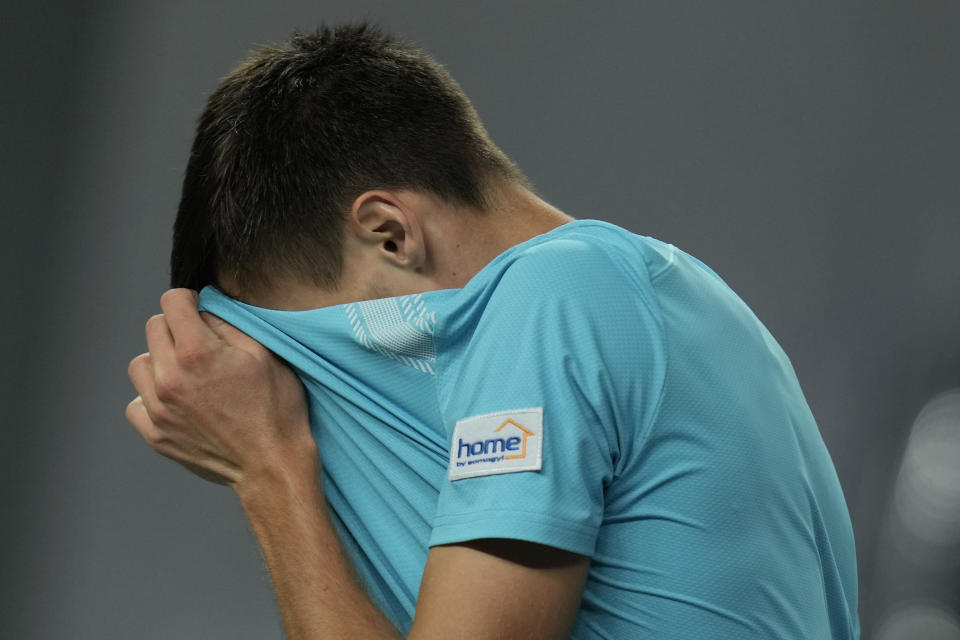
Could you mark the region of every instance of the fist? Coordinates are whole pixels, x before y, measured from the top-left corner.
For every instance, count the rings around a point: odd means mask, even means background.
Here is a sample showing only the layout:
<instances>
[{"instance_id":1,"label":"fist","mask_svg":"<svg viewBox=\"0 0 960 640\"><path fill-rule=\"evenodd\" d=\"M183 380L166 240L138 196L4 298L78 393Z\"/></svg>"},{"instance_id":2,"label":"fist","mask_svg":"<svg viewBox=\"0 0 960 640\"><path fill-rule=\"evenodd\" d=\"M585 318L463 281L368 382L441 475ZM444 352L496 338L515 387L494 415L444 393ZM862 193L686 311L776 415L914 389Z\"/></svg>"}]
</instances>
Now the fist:
<instances>
[{"instance_id":1,"label":"fist","mask_svg":"<svg viewBox=\"0 0 960 640\"><path fill-rule=\"evenodd\" d=\"M205 479L234 486L297 467L315 466L316 449L310 432L304 390L293 372L262 345L221 319L197 310L197 294L189 289L173 289L161 297L162 314L151 317L145 326L148 352L133 359L127 372L139 395L127 406L126 417L154 450L177 461Z\"/></svg>"}]
</instances>

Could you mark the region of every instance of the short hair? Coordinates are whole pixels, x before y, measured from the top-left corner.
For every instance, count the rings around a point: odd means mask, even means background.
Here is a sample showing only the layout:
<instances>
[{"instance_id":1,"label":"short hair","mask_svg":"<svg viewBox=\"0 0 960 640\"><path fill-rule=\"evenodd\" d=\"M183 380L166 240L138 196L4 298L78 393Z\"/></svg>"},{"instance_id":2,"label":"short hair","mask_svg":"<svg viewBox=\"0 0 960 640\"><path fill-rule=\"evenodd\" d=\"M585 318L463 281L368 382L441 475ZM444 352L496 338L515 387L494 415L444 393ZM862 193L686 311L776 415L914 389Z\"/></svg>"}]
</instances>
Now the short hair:
<instances>
[{"instance_id":1,"label":"short hair","mask_svg":"<svg viewBox=\"0 0 960 640\"><path fill-rule=\"evenodd\" d=\"M504 179L530 186L523 174L490 139L468 98L450 74L423 50L366 22L294 34L285 45L261 47L222 81L210 97L199 120L188 163L174 229L171 262L171 285L198 289L227 274L240 289L270 286L280 274L328 288L336 287L342 270L342 243L346 218L354 199L368 189L406 188L432 193L446 201L482 210L489 207L489 186Z\"/></svg>"}]
</instances>

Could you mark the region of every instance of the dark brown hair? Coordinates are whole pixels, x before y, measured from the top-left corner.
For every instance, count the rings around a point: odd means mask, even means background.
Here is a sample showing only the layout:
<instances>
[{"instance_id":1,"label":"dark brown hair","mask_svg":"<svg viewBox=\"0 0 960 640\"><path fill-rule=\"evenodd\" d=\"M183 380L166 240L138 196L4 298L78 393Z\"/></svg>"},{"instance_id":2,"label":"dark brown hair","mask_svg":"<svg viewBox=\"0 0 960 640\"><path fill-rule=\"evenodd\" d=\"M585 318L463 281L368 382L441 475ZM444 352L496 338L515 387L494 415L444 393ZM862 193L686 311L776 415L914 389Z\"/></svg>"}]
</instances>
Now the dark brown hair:
<instances>
[{"instance_id":1,"label":"dark brown hair","mask_svg":"<svg viewBox=\"0 0 960 640\"><path fill-rule=\"evenodd\" d=\"M280 274L326 287L336 286L342 267L341 243L346 216L354 199L368 189L408 188L432 193L448 201L482 210L488 206L487 187L494 179L528 183L522 173L490 140L468 98L450 75L424 51L365 22L297 34L282 46L261 47L222 81L209 99L199 121L186 172L175 225L171 263L171 286L197 289L217 282L217 274L227 274L239 288L268 286Z\"/></svg>"}]
</instances>

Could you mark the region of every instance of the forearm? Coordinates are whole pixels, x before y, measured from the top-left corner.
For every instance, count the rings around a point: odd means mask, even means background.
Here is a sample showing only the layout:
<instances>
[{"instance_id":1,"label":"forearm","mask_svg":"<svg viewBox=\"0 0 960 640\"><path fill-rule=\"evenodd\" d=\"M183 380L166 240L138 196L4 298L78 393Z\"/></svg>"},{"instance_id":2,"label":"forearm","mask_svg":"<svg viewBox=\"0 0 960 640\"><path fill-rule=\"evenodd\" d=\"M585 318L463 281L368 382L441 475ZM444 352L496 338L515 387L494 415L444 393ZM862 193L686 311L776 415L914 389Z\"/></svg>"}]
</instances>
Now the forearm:
<instances>
[{"instance_id":1,"label":"forearm","mask_svg":"<svg viewBox=\"0 0 960 640\"><path fill-rule=\"evenodd\" d=\"M314 463L312 470L279 470L268 479L259 480L255 485L237 487L238 495L260 545L271 575L288 640L311 640L317 638L395 639L402 636L371 602L360 586L346 557L326 510Z\"/></svg>"}]
</instances>

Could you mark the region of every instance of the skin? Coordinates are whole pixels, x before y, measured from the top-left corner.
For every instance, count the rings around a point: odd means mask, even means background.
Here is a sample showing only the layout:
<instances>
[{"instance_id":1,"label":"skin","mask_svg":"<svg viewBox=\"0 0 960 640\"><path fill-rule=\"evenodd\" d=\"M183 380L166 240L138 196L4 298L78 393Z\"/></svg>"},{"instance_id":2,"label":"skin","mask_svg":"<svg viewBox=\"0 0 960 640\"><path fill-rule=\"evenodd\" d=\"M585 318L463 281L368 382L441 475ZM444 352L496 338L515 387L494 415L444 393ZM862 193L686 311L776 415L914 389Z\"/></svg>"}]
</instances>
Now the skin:
<instances>
[{"instance_id":1,"label":"skin","mask_svg":"<svg viewBox=\"0 0 960 640\"><path fill-rule=\"evenodd\" d=\"M146 326L148 352L132 360L128 373L139 395L127 406L126 417L154 450L175 460L203 478L233 487L258 539L272 577L287 636L292 640L320 638L399 638L400 634L369 600L356 579L328 517L319 474L322 456L310 434L303 388L292 372L257 342L216 317L198 313L196 292L176 288L161 296L162 314L150 318ZM258 306L295 311L367 299L462 286L502 251L572 219L515 184L498 187L490 212L461 209L428 194L402 190L375 190L364 193L353 203L345 232L343 277L337 289L326 290L288 279L265 291L244 291L224 277L218 283L228 294ZM543 545L511 540L487 539L431 548L425 568L410 638L530 639L566 637L577 615L590 559Z\"/></svg>"}]
</instances>

